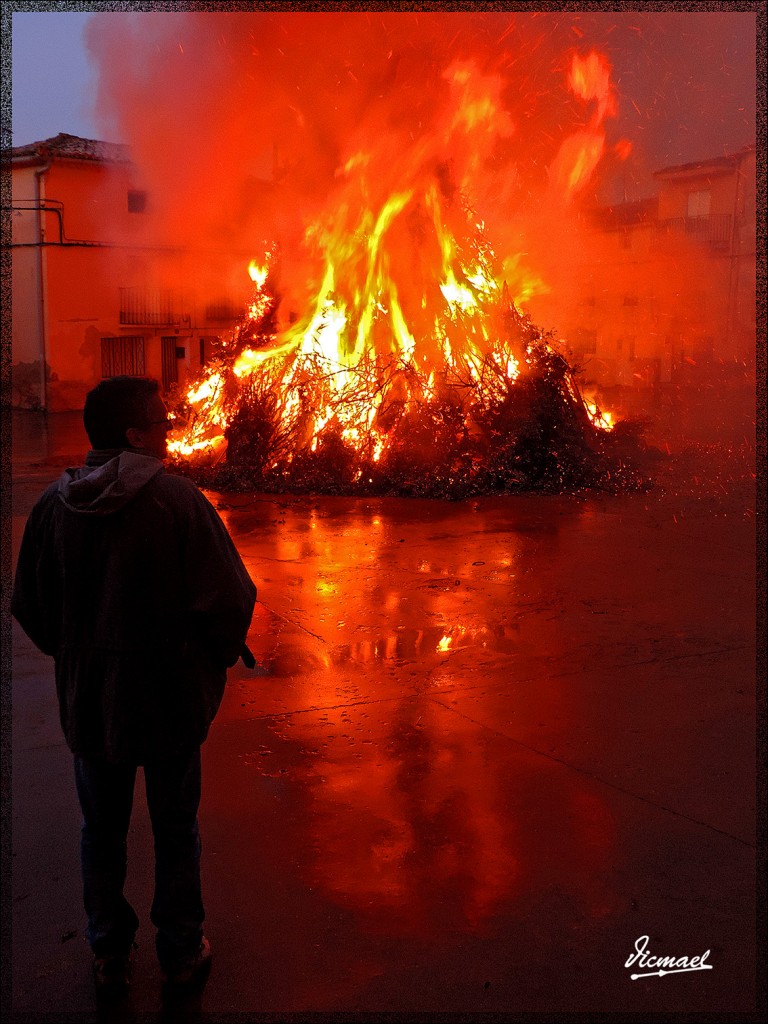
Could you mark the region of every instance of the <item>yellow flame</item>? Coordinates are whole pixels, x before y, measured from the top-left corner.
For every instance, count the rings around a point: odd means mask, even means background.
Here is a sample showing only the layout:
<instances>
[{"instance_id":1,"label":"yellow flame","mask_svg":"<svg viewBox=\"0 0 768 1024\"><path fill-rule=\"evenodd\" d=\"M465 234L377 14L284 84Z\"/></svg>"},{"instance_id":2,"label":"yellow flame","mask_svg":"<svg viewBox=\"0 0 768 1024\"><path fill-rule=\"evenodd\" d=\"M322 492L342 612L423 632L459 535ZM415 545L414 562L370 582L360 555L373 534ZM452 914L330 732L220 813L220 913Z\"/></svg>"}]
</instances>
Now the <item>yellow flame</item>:
<instances>
[{"instance_id":1,"label":"yellow flame","mask_svg":"<svg viewBox=\"0 0 768 1024\"><path fill-rule=\"evenodd\" d=\"M450 307L459 307L463 312L472 313L477 308L477 304L474 293L467 286L459 284L456 280L452 271L449 271L449 278L445 283L440 285L440 289Z\"/></svg>"},{"instance_id":2,"label":"yellow flame","mask_svg":"<svg viewBox=\"0 0 768 1024\"><path fill-rule=\"evenodd\" d=\"M610 65L604 56L592 50L586 57L574 56L569 77L569 86L576 95L585 100L595 99L598 103L597 120L601 121L607 116L614 116L616 112L616 102L614 90L611 81L611 70Z\"/></svg>"},{"instance_id":3,"label":"yellow flame","mask_svg":"<svg viewBox=\"0 0 768 1024\"><path fill-rule=\"evenodd\" d=\"M355 148L340 161L337 177L341 196L328 219L311 224L304 233L308 253L319 258L320 280L299 321L267 338L266 317L276 300L267 288L276 249L266 251L263 261L251 260L247 269L255 291L246 311L254 325L249 343L226 370L211 372L189 389L190 425L173 438L169 450L187 454L219 446L232 412L229 406L237 389L224 388L224 375L237 383L266 370L284 428L306 449L317 450L322 430L335 430L348 445L375 462L384 454L394 417L445 394L446 382L502 398L520 374L524 342L514 355L504 341L503 310L511 300L519 307L547 289L546 283L524 261L525 253L514 253L499 261L485 236L483 220L455 198L469 188L468 172L492 152L494 140L512 133L514 125L504 108L501 77L485 75L470 61L455 64L445 73L451 100L436 136L403 155L375 145L369 150ZM595 53L573 59L567 84L582 101L597 103L590 123L565 139L550 170L551 186L567 197L587 184L604 150L603 120L616 112L608 62ZM440 147L468 148L460 181L434 169L445 166ZM593 402L584 404L595 426L611 430L613 419ZM397 189L385 192L382 156L397 170ZM229 343L240 347L248 335L242 329Z\"/></svg>"},{"instance_id":4,"label":"yellow flame","mask_svg":"<svg viewBox=\"0 0 768 1024\"><path fill-rule=\"evenodd\" d=\"M252 260L249 265L248 271L252 281L256 284L258 288L262 288L267 279L269 270L268 265L259 266L255 260Z\"/></svg>"},{"instance_id":5,"label":"yellow flame","mask_svg":"<svg viewBox=\"0 0 768 1024\"><path fill-rule=\"evenodd\" d=\"M614 417L612 413L601 408L596 401L590 399L584 398L584 404L591 419L594 426L606 431L612 430L615 425Z\"/></svg>"},{"instance_id":6,"label":"yellow flame","mask_svg":"<svg viewBox=\"0 0 768 1024\"><path fill-rule=\"evenodd\" d=\"M215 397L223 383L223 379L219 373L212 373L207 379L203 380L197 388L191 388L187 393L187 401L193 405Z\"/></svg>"}]
</instances>

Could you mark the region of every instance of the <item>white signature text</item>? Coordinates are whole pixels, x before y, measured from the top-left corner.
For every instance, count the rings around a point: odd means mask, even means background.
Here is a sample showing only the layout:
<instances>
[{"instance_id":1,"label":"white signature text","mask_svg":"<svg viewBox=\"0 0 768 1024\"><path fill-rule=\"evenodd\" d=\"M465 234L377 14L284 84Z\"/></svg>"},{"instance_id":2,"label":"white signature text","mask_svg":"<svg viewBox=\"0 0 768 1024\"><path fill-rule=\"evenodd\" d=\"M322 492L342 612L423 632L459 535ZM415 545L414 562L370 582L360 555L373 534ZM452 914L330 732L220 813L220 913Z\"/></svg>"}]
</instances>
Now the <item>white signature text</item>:
<instances>
[{"instance_id":1,"label":"white signature text","mask_svg":"<svg viewBox=\"0 0 768 1024\"><path fill-rule=\"evenodd\" d=\"M627 969L634 964L643 969L657 968L642 974L635 973L631 975L631 979L635 980L642 977L661 976L672 973L680 973L690 971L712 969L712 965L705 962L710 953L709 949L704 953L695 957L681 956L658 956L652 955L648 948L649 936L645 935L638 938L635 944L635 952L628 957L624 965Z\"/></svg>"}]
</instances>

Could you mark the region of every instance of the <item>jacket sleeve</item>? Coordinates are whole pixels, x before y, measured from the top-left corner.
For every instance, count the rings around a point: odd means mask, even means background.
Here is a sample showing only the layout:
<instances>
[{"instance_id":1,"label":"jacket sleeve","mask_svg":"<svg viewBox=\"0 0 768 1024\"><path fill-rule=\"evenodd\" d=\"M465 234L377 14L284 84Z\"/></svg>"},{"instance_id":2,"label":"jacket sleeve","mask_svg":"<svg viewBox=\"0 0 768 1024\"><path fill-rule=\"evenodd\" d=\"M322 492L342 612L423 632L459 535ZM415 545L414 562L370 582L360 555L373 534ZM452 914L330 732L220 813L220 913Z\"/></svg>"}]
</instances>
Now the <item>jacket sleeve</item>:
<instances>
[{"instance_id":1,"label":"jacket sleeve","mask_svg":"<svg viewBox=\"0 0 768 1024\"><path fill-rule=\"evenodd\" d=\"M59 649L62 618L62 593L60 568L57 561L53 523L53 504L57 498L45 494L35 505L26 523L18 559L11 602L11 612L34 644L45 654L54 656Z\"/></svg>"},{"instance_id":2,"label":"jacket sleeve","mask_svg":"<svg viewBox=\"0 0 768 1024\"><path fill-rule=\"evenodd\" d=\"M229 667L235 664L243 649L256 601L256 589L224 524L211 504L198 489L192 493L184 556L186 581L193 640L203 644L215 662Z\"/></svg>"}]
</instances>

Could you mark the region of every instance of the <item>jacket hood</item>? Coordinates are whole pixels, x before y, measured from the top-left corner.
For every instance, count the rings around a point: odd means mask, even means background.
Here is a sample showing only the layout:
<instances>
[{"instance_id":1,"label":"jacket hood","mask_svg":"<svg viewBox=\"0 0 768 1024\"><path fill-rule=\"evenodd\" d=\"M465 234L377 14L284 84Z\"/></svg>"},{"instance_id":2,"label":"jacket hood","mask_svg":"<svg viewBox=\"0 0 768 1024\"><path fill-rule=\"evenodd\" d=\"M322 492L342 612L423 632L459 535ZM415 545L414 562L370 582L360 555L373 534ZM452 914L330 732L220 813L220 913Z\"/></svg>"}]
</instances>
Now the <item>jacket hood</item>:
<instances>
[{"instance_id":1,"label":"jacket hood","mask_svg":"<svg viewBox=\"0 0 768 1024\"><path fill-rule=\"evenodd\" d=\"M85 466L65 470L59 481L58 488L59 497L68 508L79 513L103 515L117 511L125 505L151 480L163 470L163 463L153 456L125 450L108 451L89 451Z\"/></svg>"}]
</instances>

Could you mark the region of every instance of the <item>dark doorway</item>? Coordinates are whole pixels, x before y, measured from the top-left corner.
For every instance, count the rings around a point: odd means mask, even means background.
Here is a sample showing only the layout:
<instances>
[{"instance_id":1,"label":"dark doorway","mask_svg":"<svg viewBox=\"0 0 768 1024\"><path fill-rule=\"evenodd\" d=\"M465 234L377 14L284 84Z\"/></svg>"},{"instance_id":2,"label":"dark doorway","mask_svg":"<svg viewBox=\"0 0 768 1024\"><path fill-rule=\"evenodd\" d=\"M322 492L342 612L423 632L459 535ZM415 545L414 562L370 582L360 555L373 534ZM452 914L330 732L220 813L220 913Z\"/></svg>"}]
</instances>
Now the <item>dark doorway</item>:
<instances>
[{"instance_id":1,"label":"dark doorway","mask_svg":"<svg viewBox=\"0 0 768 1024\"><path fill-rule=\"evenodd\" d=\"M169 390L172 385L178 382L177 348L178 340L175 336L161 338L162 378L162 386L164 391Z\"/></svg>"}]
</instances>

